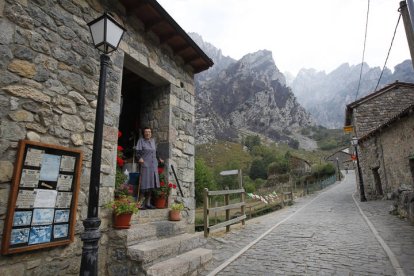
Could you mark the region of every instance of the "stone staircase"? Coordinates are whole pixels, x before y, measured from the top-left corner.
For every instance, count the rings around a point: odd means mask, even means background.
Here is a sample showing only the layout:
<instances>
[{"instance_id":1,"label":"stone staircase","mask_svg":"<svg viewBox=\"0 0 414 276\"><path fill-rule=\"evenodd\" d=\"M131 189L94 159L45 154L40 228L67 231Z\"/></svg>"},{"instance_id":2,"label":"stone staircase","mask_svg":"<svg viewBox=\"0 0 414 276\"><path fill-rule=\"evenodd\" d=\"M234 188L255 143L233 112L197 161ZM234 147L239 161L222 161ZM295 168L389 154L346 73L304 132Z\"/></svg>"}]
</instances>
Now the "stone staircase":
<instances>
[{"instance_id":1,"label":"stone staircase","mask_svg":"<svg viewBox=\"0 0 414 276\"><path fill-rule=\"evenodd\" d=\"M168 221L168 209L157 209L153 210L141 210L138 215L133 216L130 229L111 231L110 236L112 248L112 258L110 267L108 269L110 275L137 275L158 276L169 275L167 276L197 275L197 272L210 262L212 258L212 251L207 249L202 248L206 241L202 233L194 233L193 225L189 225L183 220L175 222Z\"/></svg>"}]
</instances>

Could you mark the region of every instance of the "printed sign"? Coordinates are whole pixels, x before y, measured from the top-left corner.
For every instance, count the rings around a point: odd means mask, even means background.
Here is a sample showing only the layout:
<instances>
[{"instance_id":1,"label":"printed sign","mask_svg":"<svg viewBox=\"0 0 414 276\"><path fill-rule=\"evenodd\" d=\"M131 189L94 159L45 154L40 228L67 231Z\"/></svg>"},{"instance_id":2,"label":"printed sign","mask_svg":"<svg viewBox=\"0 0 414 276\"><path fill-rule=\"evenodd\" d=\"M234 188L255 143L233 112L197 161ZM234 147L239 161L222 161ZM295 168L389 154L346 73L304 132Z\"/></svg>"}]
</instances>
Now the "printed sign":
<instances>
[{"instance_id":1,"label":"printed sign","mask_svg":"<svg viewBox=\"0 0 414 276\"><path fill-rule=\"evenodd\" d=\"M40 175L40 171L39 170L23 169L22 172L20 183L20 187L29 187L34 188L38 186L39 179Z\"/></svg>"},{"instance_id":2,"label":"printed sign","mask_svg":"<svg viewBox=\"0 0 414 276\"><path fill-rule=\"evenodd\" d=\"M66 245L74 241L74 237L76 220L77 198L79 191L79 186L83 155L82 151L56 145L49 145L34 141L20 140L10 193L10 198L3 229L2 242L0 249L2 254L11 254L52 247Z\"/></svg>"}]
</instances>

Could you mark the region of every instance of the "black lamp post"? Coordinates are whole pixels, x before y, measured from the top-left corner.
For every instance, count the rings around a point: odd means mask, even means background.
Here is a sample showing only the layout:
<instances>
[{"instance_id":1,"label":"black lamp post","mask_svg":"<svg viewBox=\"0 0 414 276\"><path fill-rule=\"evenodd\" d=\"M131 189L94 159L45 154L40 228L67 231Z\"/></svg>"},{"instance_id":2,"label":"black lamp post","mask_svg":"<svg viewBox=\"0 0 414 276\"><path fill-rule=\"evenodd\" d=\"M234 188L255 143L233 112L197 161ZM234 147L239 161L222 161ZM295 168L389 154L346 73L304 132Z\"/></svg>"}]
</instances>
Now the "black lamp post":
<instances>
[{"instance_id":1,"label":"black lamp post","mask_svg":"<svg viewBox=\"0 0 414 276\"><path fill-rule=\"evenodd\" d=\"M100 74L97 103L96 111L94 135L91 169L87 218L83 222L85 230L81 235L81 239L83 243L81 264L80 271L80 275L89 276L93 276L98 274L98 243L101 236L99 227L102 222L98 216L99 200L100 177L101 157L104 118L104 108L106 85L106 70L110 60L108 54L116 50L125 31L125 29L111 17L108 13L104 13L102 16L88 23L92 36L95 48L102 52L100 59Z\"/></svg>"},{"instance_id":2,"label":"black lamp post","mask_svg":"<svg viewBox=\"0 0 414 276\"><path fill-rule=\"evenodd\" d=\"M359 178L360 194L360 201L363 202L367 201L366 196L365 198L364 186L361 169L360 167L358 151L357 146L358 148L358 139L357 137L353 137L351 141L352 145L354 146L355 152L356 157L358 174Z\"/></svg>"},{"instance_id":3,"label":"black lamp post","mask_svg":"<svg viewBox=\"0 0 414 276\"><path fill-rule=\"evenodd\" d=\"M339 163L339 159L340 158L336 157L337 166L338 176L338 180L341 181L341 175Z\"/></svg>"}]
</instances>

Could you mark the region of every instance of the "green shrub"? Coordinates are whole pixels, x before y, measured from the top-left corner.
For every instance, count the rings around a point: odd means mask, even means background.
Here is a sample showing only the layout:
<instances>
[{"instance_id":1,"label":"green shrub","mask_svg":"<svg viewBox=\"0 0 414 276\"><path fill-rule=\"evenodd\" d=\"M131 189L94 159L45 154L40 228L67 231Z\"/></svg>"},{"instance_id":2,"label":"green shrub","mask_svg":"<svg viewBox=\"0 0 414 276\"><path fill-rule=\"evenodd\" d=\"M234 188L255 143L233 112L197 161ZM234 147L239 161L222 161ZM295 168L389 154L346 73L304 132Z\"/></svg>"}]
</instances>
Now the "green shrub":
<instances>
[{"instance_id":1,"label":"green shrub","mask_svg":"<svg viewBox=\"0 0 414 276\"><path fill-rule=\"evenodd\" d=\"M195 196L196 204L197 206L201 206L203 202L203 200L204 188L208 188L210 190L215 190L218 188L217 187L212 174L209 168L207 167L202 159L196 159L195 164Z\"/></svg>"}]
</instances>

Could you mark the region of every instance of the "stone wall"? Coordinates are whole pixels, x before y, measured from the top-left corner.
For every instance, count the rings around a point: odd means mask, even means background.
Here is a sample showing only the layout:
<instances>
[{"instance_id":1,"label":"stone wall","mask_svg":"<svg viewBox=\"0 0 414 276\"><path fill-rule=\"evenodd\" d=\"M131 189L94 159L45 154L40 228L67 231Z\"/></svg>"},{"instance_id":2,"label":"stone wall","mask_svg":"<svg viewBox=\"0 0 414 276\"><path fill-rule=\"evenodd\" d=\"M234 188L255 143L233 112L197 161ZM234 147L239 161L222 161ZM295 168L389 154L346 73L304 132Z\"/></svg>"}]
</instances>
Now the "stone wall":
<instances>
[{"instance_id":1,"label":"stone wall","mask_svg":"<svg viewBox=\"0 0 414 276\"><path fill-rule=\"evenodd\" d=\"M373 169L377 167L384 194L384 198L387 194L389 199L392 193L401 194L397 191L403 187L405 191L409 192L414 190L413 175L410 169L409 162L409 157L414 154L414 146L412 142L414 138L414 117L411 113L410 116L402 118L391 125L375 136L363 142L360 148L360 164L362 169L365 191L367 199L371 199L380 197L376 191ZM402 210L403 213L409 210Z\"/></svg>"},{"instance_id":2,"label":"stone wall","mask_svg":"<svg viewBox=\"0 0 414 276\"><path fill-rule=\"evenodd\" d=\"M3 232L4 222L18 142L21 138L83 150L84 154L75 230L75 241L67 246L0 257L0 275L79 275L81 244L79 234L83 231L82 220L86 218L89 183L99 71L99 53L92 47L90 35L86 23L97 17L106 9L118 13L127 29L119 50L111 55L111 64L108 70L105 110L104 138L102 153L100 207L113 197L118 124L120 109L120 97L123 67L127 66L126 57L140 75L159 87L158 98L149 109L149 124L156 129L156 136L169 164L174 164L181 182L187 207L187 220L191 229L194 219L194 100L193 75L182 68L182 61L173 59L170 49L159 45L156 38L145 32L137 19L122 17L125 13L116 1L103 1L110 6L103 7L99 1L0 0L0 89L0 233ZM111 217L108 211L101 207L100 211L102 236L99 251L99 275L107 275L107 247L110 242L108 224Z\"/></svg>"}]
</instances>

